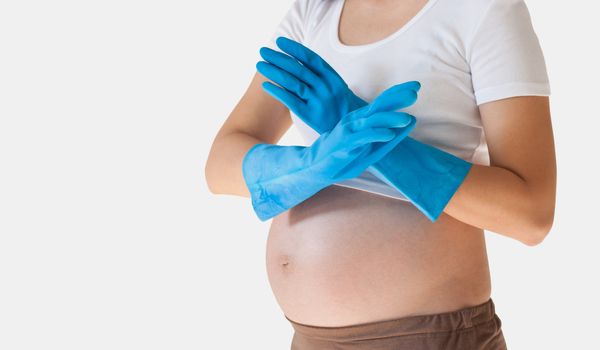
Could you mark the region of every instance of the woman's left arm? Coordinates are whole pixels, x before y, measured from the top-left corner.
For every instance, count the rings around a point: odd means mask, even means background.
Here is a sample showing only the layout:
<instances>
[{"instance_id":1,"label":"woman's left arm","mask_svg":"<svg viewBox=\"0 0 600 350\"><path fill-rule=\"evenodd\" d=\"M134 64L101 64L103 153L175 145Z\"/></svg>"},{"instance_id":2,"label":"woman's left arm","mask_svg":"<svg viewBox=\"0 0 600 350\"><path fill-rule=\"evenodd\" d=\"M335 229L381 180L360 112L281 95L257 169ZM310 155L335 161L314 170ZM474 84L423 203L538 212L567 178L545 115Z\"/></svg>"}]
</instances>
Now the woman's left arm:
<instances>
[{"instance_id":1,"label":"woman's left arm","mask_svg":"<svg viewBox=\"0 0 600 350\"><path fill-rule=\"evenodd\" d=\"M490 154L490 166L474 165L462 184L444 210L446 214L471 225L513 238L531 246L540 244L549 232L553 222L555 205L556 183L556 165L554 144L548 97L535 96L509 98L479 105L481 116Z\"/></svg>"}]
</instances>

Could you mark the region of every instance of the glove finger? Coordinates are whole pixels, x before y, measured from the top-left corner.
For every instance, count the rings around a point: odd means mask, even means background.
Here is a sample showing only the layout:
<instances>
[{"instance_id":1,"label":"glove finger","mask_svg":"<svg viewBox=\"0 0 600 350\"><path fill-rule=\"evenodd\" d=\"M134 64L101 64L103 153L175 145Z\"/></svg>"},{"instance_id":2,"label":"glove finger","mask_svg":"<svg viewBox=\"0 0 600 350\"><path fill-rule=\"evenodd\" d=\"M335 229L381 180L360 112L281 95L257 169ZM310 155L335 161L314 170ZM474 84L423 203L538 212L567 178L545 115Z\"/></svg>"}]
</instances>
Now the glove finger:
<instances>
[{"instance_id":1,"label":"glove finger","mask_svg":"<svg viewBox=\"0 0 600 350\"><path fill-rule=\"evenodd\" d=\"M415 92L419 92L421 88L421 86L420 82L416 81L408 81L403 83L392 86L393 89L394 87L403 88L409 90L414 90Z\"/></svg>"},{"instance_id":2,"label":"glove finger","mask_svg":"<svg viewBox=\"0 0 600 350\"><path fill-rule=\"evenodd\" d=\"M401 88L397 85L385 91L370 104L357 109L342 117L343 122L350 122L371 116L376 113L388 112L407 107L413 104L417 100L417 95L414 90ZM416 87L421 85L414 85L409 85Z\"/></svg>"},{"instance_id":3,"label":"glove finger","mask_svg":"<svg viewBox=\"0 0 600 350\"><path fill-rule=\"evenodd\" d=\"M291 92L295 94L304 100L306 100L309 98L309 94L310 88L305 84L289 73L279 68L274 65L263 61L259 61L256 66L258 72L278 85Z\"/></svg>"},{"instance_id":4,"label":"glove finger","mask_svg":"<svg viewBox=\"0 0 600 350\"><path fill-rule=\"evenodd\" d=\"M351 133L348 137L343 140L343 144L341 145L341 149L347 151L369 144L379 142L386 142L392 140L396 135L394 131L387 128L372 128L370 129L362 130L355 133Z\"/></svg>"},{"instance_id":5,"label":"glove finger","mask_svg":"<svg viewBox=\"0 0 600 350\"><path fill-rule=\"evenodd\" d=\"M285 54L266 47L260 48L260 54L263 59L289 73L308 85L316 88L321 86L322 83L319 77L307 67L302 65L295 59Z\"/></svg>"},{"instance_id":6,"label":"glove finger","mask_svg":"<svg viewBox=\"0 0 600 350\"><path fill-rule=\"evenodd\" d=\"M374 101L369 104L369 113L375 113L385 111L392 111L410 106L416 102L417 98L417 91L410 88L407 88L401 84L402 85L397 85L390 88L381 93ZM412 84L407 86L413 86Z\"/></svg>"},{"instance_id":7,"label":"glove finger","mask_svg":"<svg viewBox=\"0 0 600 350\"><path fill-rule=\"evenodd\" d=\"M368 128L382 127L387 128L403 128L408 126L416 121L415 117L409 114L401 112L381 112L370 115L367 117L356 120L349 123L352 130L356 131Z\"/></svg>"},{"instance_id":8,"label":"glove finger","mask_svg":"<svg viewBox=\"0 0 600 350\"><path fill-rule=\"evenodd\" d=\"M297 115L303 115L302 111L303 112L306 105L304 101L292 93L270 82L267 81L262 84L263 89L268 93L274 98L279 101L283 104L289 109Z\"/></svg>"},{"instance_id":9,"label":"glove finger","mask_svg":"<svg viewBox=\"0 0 600 350\"><path fill-rule=\"evenodd\" d=\"M318 75L329 80L330 83L343 83L343 79L339 75L329 64L316 53L300 43L284 37L279 37L276 41L277 46L284 52L296 59L309 68Z\"/></svg>"},{"instance_id":10,"label":"glove finger","mask_svg":"<svg viewBox=\"0 0 600 350\"><path fill-rule=\"evenodd\" d=\"M343 123L347 123L361 119L367 117L369 114L370 109L370 105L366 105L366 106L361 107L349 113L342 117L342 119L341 119Z\"/></svg>"},{"instance_id":11,"label":"glove finger","mask_svg":"<svg viewBox=\"0 0 600 350\"><path fill-rule=\"evenodd\" d=\"M396 135L397 138L398 136L401 140L402 139L406 138L412 131L415 128L416 124L416 118L413 118L410 123L405 126L404 127L395 129Z\"/></svg>"}]
</instances>

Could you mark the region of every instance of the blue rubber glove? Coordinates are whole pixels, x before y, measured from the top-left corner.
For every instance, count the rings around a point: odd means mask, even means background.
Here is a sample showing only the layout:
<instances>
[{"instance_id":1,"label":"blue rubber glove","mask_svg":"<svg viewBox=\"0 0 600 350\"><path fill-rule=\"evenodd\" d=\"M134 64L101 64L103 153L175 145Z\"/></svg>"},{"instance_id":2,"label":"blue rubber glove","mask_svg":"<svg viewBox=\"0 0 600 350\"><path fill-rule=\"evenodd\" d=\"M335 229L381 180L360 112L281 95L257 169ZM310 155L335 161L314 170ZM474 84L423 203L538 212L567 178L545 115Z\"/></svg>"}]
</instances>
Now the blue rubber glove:
<instances>
[{"instance_id":1,"label":"blue rubber glove","mask_svg":"<svg viewBox=\"0 0 600 350\"><path fill-rule=\"evenodd\" d=\"M386 109L395 109L391 92L370 104L344 116L330 131L324 132L310 147L261 144L254 145L245 155L242 166L243 176L251 196L252 205L258 217L263 221L271 218L293 207L307 199L322 189L334 183L356 177L362 173L367 167L381 158L403 140L414 127L416 120L413 116L398 112L385 112Z\"/></svg>"},{"instance_id":2,"label":"blue rubber glove","mask_svg":"<svg viewBox=\"0 0 600 350\"><path fill-rule=\"evenodd\" d=\"M352 92L337 72L318 55L301 44L286 38L281 37L276 40L277 45L284 53L279 52L263 47L260 52L265 61L256 65L260 72L279 86L265 81L263 88L275 98L279 100L316 131L322 133L338 118L342 118L340 114L328 114L332 110L343 110L367 104ZM380 179L397 190L408 199L432 221L437 219L461 184L471 168L472 164L444 151L410 138L407 138L382 159L367 169ZM416 81L398 85L418 90L420 86Z\"/></svg>"}]
</instances>

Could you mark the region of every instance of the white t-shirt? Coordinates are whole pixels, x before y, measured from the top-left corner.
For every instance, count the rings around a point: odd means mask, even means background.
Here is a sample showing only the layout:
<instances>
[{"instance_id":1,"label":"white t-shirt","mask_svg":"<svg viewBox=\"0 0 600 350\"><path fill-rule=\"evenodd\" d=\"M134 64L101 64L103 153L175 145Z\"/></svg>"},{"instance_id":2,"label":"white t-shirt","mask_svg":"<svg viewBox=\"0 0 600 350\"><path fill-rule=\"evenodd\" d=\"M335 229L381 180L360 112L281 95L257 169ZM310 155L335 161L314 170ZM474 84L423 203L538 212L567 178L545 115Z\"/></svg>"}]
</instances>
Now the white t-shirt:
<instances>
[{"instance_id":1,"label":"white t-shirt","mask_svg":"<svg viewBox=\"0 0 600 350\"><path fill-rule=\"evenodd\" d=\"M284 36L302 43L323 57L345 80L353 92L369 103L384 90L396 84L417 79L422 85L417 102L404 110L417 118L417 124L410 136L473 163L489 165L489 156L478 105L495 100L525 95L548 96L550 91L544 58L524 0L430 0L415 17L397 31L383 39L366 45L348 46L341 43L337 33L344 0L296 0L272 37L269 47L277 49L274 41L277 36ZM401 194L369 173L365 171L361 176L337 184L402 199ZM319 135L292 113L293 121L307 145L311 144Z\"/></svg>"}]
</instances>

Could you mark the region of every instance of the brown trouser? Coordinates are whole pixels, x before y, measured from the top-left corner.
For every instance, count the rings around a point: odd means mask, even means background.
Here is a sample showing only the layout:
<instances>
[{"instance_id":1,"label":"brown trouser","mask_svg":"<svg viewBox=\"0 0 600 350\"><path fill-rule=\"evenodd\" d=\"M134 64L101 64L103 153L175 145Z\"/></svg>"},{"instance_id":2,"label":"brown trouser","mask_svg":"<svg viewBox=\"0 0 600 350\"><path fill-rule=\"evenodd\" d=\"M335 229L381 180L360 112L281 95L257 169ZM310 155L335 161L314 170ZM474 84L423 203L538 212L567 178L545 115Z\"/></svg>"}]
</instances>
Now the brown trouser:
<instances>
[{"instance_id":1,"label":"brown trouser","mask_svg":"<svg viewBox=\"0 0 600 350\"><path fill-rule=\"evenodd\" d=\"M301 324L295 322L286 317L295 330L290 350L343 350L358 349L381 350L387 349L402 350L435 350L439 349L450 350L506 350L506 344L501 329L501 322L496 314L493 301L490 299L483 304L451 312L439 314L412 316L391 320L338 327L319 327Z\"/></svg>"}]
</instances>

